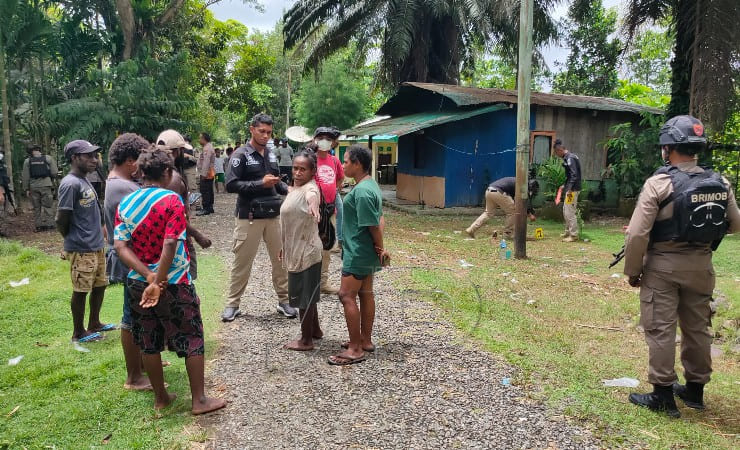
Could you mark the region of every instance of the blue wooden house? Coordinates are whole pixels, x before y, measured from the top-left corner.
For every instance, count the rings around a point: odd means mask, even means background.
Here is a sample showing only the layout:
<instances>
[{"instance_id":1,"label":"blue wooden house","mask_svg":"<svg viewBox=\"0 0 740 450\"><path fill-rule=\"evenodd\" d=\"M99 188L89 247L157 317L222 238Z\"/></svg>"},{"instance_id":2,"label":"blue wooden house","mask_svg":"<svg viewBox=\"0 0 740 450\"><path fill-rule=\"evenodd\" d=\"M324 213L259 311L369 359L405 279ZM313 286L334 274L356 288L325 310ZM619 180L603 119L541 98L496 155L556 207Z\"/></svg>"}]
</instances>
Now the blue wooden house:
<instances>
[{"instance_id":1,"label":"blue wooden house","mask_svg":"<svg viewBox=\"0 0 740 450\"><path fill-rule=\"evenodd\" d=\"M396 169L397 197L434 207L471 206L481 204L485 188L492 180L515 174L516 122L516 91L424 83L403 83L396 94L378 110L377 114L386 118L362 124L344 132L347 136L361 136L398 135L398 156ZM660 110L609 98L538 93L532 92L531 99L530 163L540 163L551 157L555 139L560 137L567 148L579 156L585 180L601 180L601 171L608 165L605 142L613 125L626 122L638 123L642 112L661 114Z\"/></svg>"}]
</instances>

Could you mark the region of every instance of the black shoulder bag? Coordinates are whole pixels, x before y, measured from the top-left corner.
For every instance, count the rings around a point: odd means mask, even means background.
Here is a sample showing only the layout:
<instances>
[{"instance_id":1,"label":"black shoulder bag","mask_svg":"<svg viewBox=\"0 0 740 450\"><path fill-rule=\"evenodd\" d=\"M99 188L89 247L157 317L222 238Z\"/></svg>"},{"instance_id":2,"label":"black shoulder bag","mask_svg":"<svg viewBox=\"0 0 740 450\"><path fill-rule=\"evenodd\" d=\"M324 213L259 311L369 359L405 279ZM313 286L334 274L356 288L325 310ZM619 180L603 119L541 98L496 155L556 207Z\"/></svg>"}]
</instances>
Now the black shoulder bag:
<instances>
[{"instance_id":1,"label":"black shoulder bag","mask_svg":"<svg viewBox=\"0 0 740 450\"><path fill-rule=\"evenodd\" d=\"M273 218L279 216L281 206L283 199L280 195L271 195L255 198L250 201L249 220L258 219ZM265 174L270 173L268 165L269 155L269 150L265 149L263 160Z\"/></svg>"},{"instance_id":2,"label":"black shoulder bag","mask_svg":"<svg viewBox=\"0 0 740 450\"><path fill-rule=\"evenodd\" d=\"M319 234L324 250L330 250L335 245L336 239L335 228L331 221L331 218L335 211L335 203L326 203L320 186L319 185L320 199L319 211L320 219L318 224Z\"/></svg>"}]
</instances>

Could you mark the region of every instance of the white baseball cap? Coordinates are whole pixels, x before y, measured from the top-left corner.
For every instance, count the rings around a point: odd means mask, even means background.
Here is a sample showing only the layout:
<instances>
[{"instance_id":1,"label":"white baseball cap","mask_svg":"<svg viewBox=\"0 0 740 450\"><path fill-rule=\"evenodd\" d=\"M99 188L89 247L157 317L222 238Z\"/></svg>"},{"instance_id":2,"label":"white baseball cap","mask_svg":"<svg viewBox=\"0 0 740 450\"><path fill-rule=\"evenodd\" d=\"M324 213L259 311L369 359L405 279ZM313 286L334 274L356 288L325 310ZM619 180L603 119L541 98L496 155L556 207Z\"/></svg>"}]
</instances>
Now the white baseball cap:
<instances>
[{"instance_id":1,"label":"white baseball cap","mask_svg":"<svg viewBox=\"0 0 740 450\"><path fill-rule=\"evenodd\" d=\"M165 150L171 150L179 148L184 148L190 150L194 148L189 144L180 133L173 129L169 129L164 131L157 137L156 144L157 148Z\"/></svg>"}]
</instances>

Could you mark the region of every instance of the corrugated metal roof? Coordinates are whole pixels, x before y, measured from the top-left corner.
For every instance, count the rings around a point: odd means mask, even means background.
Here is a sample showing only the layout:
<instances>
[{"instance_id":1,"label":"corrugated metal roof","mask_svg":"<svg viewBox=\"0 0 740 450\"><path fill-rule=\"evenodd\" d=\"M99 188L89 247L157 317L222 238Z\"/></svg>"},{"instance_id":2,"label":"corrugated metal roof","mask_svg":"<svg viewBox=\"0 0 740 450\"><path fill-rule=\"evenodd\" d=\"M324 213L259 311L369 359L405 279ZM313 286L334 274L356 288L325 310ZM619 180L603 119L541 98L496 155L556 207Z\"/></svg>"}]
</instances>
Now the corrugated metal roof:
<instances>
[{"instance_id":1,"label":"corrugated metal roof","mask_svg":"<svg viewBox=\"0 0 740 450\"><path fill-rule=\"evenodd\" d=\"M490 112L507 108L507 106L499 104L475 109L470 109L455 111L437 111L418 113L391 118L359 126L349 130L343 131L343 134L350 136L381 135L391 135L402 136L408 134L427 128L446 123L461 120Z\"/></svg>"},{"instance_id":2,"label":"corrugated metal roof","mask_svg":"<svg viewBox=\"0 0 740 450\"><path fill-rule=\"evenodd\" d=\"M398 142L398 135L373 135L373 141L376 142L383 141ZM339 141L345 140L348 141L368 141L368 135L353 135L349 136L343 135L339 137Z\"/></svg>"},{"instance_id":3,"label":"corrugated metal roof","mask_svg":"<svg viewBox=\"0 0 740 450\"><path fill-rule=\"evenodd\" d=\"M513 104L517 103L517 92L512 90L489 88L476 88L453 85L412 82L406 82L401 85L401 89L410 87L434 92L449 99L458 106L467 106L500 103L508 103ZM623 111L636 113L647 112L658 114L664 113L660 109L627 102L617 99L611 98L533 92L531 92L531 104L559 107L612 111Z\"/></svg>"}]
</instances>

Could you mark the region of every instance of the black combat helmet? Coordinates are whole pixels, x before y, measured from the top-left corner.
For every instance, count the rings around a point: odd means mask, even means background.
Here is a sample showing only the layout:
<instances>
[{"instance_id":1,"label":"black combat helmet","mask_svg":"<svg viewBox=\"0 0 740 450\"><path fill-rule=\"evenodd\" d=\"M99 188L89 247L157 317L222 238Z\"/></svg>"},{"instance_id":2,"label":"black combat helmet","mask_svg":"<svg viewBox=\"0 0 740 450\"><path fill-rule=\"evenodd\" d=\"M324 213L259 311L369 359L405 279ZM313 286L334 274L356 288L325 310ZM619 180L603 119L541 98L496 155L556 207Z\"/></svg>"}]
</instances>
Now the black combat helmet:
<instances>
[{"instance_id":1,"label":"black combat helmet","mask_svg":"<svg viewBox=\"0 0 740 450\"><path fill-rule=\"evenodd\" d=\"M668 120L661 128L659 135L659 143L661 146L666 145L694 144L706 145L707 141L702 122L690 115L679 115Z\"/></svg>"}]
</instances>

